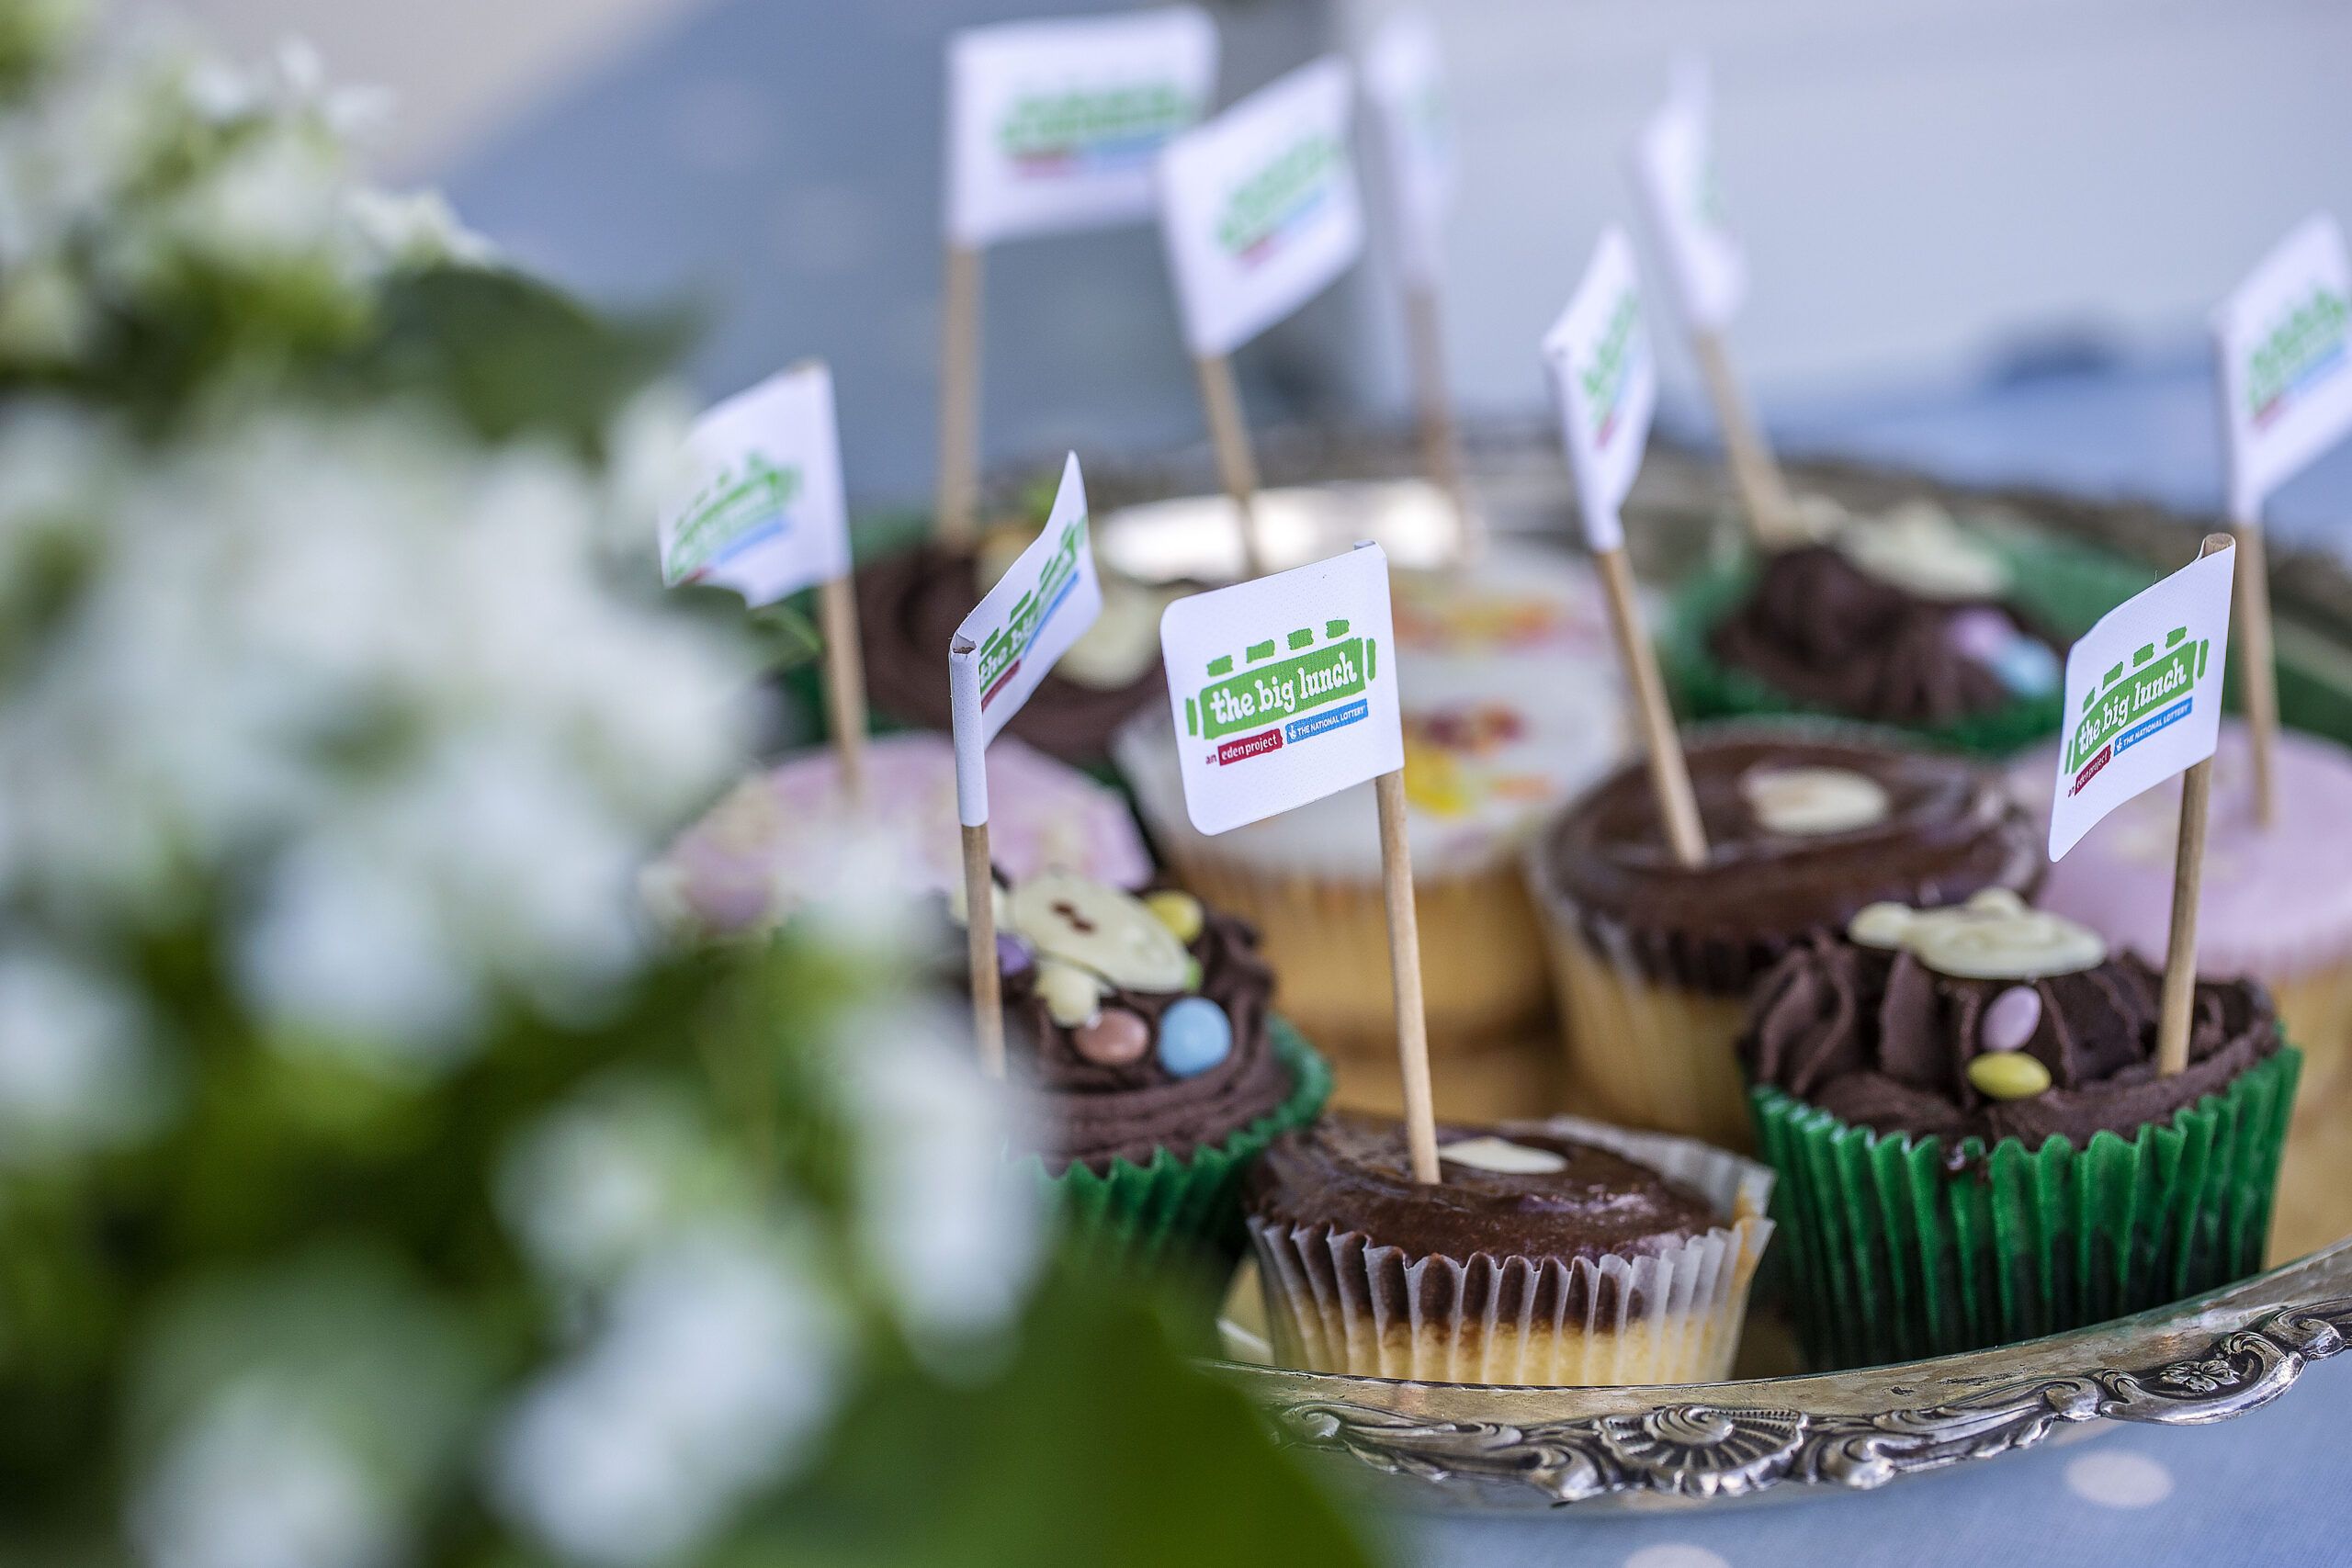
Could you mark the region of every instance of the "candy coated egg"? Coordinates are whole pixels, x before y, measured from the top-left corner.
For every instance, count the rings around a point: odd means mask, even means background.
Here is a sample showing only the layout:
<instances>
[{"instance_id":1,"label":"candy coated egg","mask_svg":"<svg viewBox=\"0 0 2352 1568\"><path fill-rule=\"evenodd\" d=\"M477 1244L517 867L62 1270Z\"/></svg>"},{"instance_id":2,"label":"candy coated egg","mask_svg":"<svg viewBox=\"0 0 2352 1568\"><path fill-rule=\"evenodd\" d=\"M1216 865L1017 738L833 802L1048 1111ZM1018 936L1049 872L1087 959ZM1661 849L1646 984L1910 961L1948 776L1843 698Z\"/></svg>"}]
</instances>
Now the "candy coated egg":
<instances>
[{"instance_id":1,"label":"candy coated egg","mask_svg":"<svg viewBox=\"0 0 2352 1568\"><path fill-rule=\"evenodd\" d=\"M1179 890L1161 890L1146 895L1143 901L1156 919L1181 942L1190 943L1198 936L1204 924L1204 911L1199 900L1188 893Z\"/></svg>"},{"instance_id":2,"label":"candy coated egg","mask_svg":"<svg viewBox=\"0 0 2352 1568\"><path fill-rule=\"evenodd\" d=\"M1969 1062L1965 1073L1971 1084L1991 1100L2012 1100L2033 1097L2050 1089L2052 1081L2048 1068L2038 1059L2021 1051L1999 1051L1982 1054Z\"/></svg>"},{"instance_id":3,"label":"candy coated egg","mask_svg":"<svg viewBox=\"0 0 2352 1568\"><path fill-rule=\"evenodd\" d=\"M1229 1056L1233 1042L1232 1025L1224 1010L1216 1002L1201 996L1182 997L1169 1007L1161 1016L1157 1051L1160 1066L1179 1078L1194 1077L1217 1066Z\"/></svg>"},{"instance_id":4,"label":"candy coated egg","mask_svg":"<svg viewBox=\"0 0 2352 1568\"><path fill-rule=\"evenodd\" d=\"M1074 1031L1073 1043L1080 1055L1089 1062L1111 1066L1126 1066L1141 1059L1150 1046L1150 1031L1143 1019L1136 1013L1121 1007L1103 1010L1096 1019Z\"/></svg>"},{"instance_id":5,"label":"candy coated egg","mask_svg":"<svg viewBox=\"0 0 2352 1568\"><path fill-rule=\"evenodd\" d=\"M2030 1041L2039 1025L2043 1007L2038 991L2030 986L2016 986L1999 992L1986 1008L1979 1029L1980 1043L1990 1052L2014 1052L2021 1049Z\"/></svg>"}]
</instances>

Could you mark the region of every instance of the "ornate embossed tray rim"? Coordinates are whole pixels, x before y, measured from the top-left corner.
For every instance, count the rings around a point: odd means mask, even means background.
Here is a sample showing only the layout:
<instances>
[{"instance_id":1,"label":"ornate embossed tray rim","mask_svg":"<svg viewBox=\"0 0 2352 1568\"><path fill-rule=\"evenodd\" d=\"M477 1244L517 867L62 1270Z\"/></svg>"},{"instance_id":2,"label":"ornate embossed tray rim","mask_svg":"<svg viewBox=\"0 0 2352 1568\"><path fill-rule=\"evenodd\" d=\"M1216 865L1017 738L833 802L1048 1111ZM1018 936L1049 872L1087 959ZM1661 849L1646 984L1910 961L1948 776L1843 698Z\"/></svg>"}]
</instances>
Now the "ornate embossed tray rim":
<instances>
[{"instance_id":1,"label":"ornate embossed tray rim","mask_svg":"<svg viewBox=\"0 0 2352 1568\"><path fill-rule=\"evenodd\" d=\"M2197 1426L2243 1415L2286 1393L2309 1365L2344 1351L2352 1327L2352 1239L2232 1287L2131 1317L2013 1346L1892 1366L1700 1384L1614 1388L1545 1388L1406 1382L1227 1361L1213 1365L1262 1406L1283 1440L1373 1479L1376 1489L1408 1505L1486 1510L1574 1507L1576 1513L1679 1506L1873 1489L1898 1479L2032 1448L2064 1430L2106 1421Z\"/></svg>"}]
</instances>

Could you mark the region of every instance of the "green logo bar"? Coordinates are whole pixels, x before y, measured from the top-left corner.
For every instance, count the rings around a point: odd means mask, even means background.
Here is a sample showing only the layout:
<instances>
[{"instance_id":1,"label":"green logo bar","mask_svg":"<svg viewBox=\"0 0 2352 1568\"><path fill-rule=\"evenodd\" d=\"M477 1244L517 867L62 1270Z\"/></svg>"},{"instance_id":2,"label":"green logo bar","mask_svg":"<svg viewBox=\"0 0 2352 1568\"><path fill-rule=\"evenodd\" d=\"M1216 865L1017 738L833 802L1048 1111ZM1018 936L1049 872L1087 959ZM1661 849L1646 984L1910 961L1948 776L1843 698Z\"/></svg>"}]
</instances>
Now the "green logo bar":
<instances>
[{"instance_id":1,"label":"green logo bar","mask_svg":"<svg viewBox=\"0 0 2352 1568\"><path fill-rule=\"evenodd\" d=\"M2289 312L2254 348L2249 357L2245 381L2248 410L2258 420L2267 414L2306 372L2344 350L2352 310L2344 298L2322 287L2314 287L2309 298Z\"/></svg>"},{"instance_id":2,"label":"green logo bar","mask_svg":"<svg viewBox=\"0 0 2352 1568\"><path fill-rule=\"evenodd\" d=\"M1079 90L1026 96L1017 100L998 129L998 142L1004 154L1019 161L1036 161L1080 156L1092 150L1125 144L1155 144L1193 123L1196 105L1175 84L1162 81L1091 91Z\"/></svg>"},{"instance_id":3,"label":"green logo bar","mask_svg":"<svg viewBox=\"0 0 2352 1568\"><path fill-rule=\"evenodd\" d=\"M1230 197L1217 230L1219 243L1229 254L1241 255L1260 245L1321 194L1320 187L1340 163L1342 151L1335 138L1317 132L1297 141L1239 185Z\"/></svg>"},{"instance_id":4,"label":"green logo bar","mask_svg":"<svg viewBox=\"0 0 2352 1568\"><path fill-rule=\"evenodd\" d=\"M1618 400L1629 367L1629 351L1639 311L1638 294L1630 288L1622 294L1611 310L1606 328L1595 348L1593 357L1582 373L1582 382L1590 408L1590 423L1597 437L1604 434L1614 420Z\"/></svg>"},{"instance_id":5,"label":"green logo bar","mask_svg":"<svg viewBox=\"0 0 2352 1568\"><path fill-rule=\"evenodd\" d=\"M1373 678L1372 648L1365 638L1348 637L1275 662L1252 664L1238 673L1232 673L1229 656L1210 661L1208 673L1227 678L1212 681L1186 702L1188 733L1212 740L1238 732L1278 723L1365 693ZM1278 640L1298 649L1314 642L1312 629L1301 628L1256 646L1271 652ZM1346 623L1333 622L1342 632Z\"/></svg>"},{"instance_id":6,"label":"green logo bar","mask_svg":"<svg viewBox=\"0 0 2352 1568\"><path fill-rule=\"evenodd\" d=\"M1066 525L1054 554L1046 559L1035 585L1017 599L1007 625L990 633L978 649L978 682L984 704L993 695L999 682L1025 653L1076 575L1079 543L1087 520L1083 514Z\"/></svg>"},{"instance_id":7,"label":"green logo bar","mask_svg":"<svg viewBox=\"0 0 2352 1568\"><path fill-rule=\"evenodd\" d=\"M667 581L672 585L695 576L755 525L780 516L798 495L801 480L798 468L779 468L757 453L747 454L741 468L725 468L689 502L673 545Z\"/></svg>"},{"instance_id":8,"label":"green logo bar","mask_svg":"<svg viewBox=\"0 0 2352 1568\"><path fill-rule=\"evenodd\" d=\"M2187 627L2177 627L2166 635L2162 654L2154 644L2142 646L2128 661L2109 668L2096 689L2086 696L2082 713L2068 745L2066 766L2070 773L2079 770L2119 736L2139 721L2189 695L2209 667L2209 640L2187 641Z\"/></svg>"}]
</instances>

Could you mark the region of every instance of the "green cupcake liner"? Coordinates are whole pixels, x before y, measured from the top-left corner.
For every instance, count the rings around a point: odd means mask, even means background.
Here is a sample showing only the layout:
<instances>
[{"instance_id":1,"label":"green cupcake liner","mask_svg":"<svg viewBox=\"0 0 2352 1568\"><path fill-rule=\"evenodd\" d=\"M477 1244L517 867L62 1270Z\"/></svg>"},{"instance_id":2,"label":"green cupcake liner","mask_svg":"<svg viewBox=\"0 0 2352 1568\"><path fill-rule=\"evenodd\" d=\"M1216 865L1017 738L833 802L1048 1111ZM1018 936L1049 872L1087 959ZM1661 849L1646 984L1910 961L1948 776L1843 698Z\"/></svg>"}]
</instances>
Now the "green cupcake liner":
<instances>
[{"instance_id":1,"label":"green cupcake liner","mask_svg":"<svg viewBox=\"0 0 2352 1568\"><path fill-rule=\"evenodd\" d=\"M1091 1258L1114 1266L1148 1269L1187 1255L1230 1266L1246 1242L1240 1222L1238 1183L1250 1166L1277 1136L1313 1122L1330 1093L1333 1078L1326 1062L1285 1020L1268 1019L1269 1042L1294 1080L1292 1091L1279 1106L1214 1145L1199 1147L1182 1158L1161 1147L1146 1166L1117 1158L1104 1173L1074 1164L1057 1175L1048 1174L1041 1158L1033 1155L1021 1161L1058 1207L1066 1227Z\"/></svg>"},{"instance_id":2,"label":"green cupcake liner","mask_svg":"<svg viewBox=\"0 0 2352 1568\"><path fill-rule=\"evenodd\" d=\"M1844 716L1820 705L1804 703L1751 672L1721 663L1709 647L1713 630L1752 592L1756 565L1749 559L1702 570L1674 593L1658 642L1661 666L1678 705L1690 718L1796 715ZM2083 546L2010 532L1986 538L2011 567L2013 603L2038 621L2070 637L2086 630L2105 612L2153 581L2152 572ZM2054 691L2043 697L2020 699L1987 712L1944 723L1893 726L1942 746L1990 757L2006 757L2057 732L2062 724L2063 693Z\"/></svg>"},{"instance_id":3,"label":"green cupcake liner","mask_svg":"<svg viewBox=\"0 0 2352 1568\"><path fill-rule=\"evenodd\" d=\"M1877 1134L1765 1086L1750 1091L1760 1156L1780 1176L1775 1210L1805 1352L1823 1369L1880 1365L2025 1340L2162 1305L2243 1279L2261 1269L2301 1054L2285 1046L2225 1089L2127 1138L2102 1130L2082 1148L2054 1136L2035 1151L2011 1137L1990 1148L1972 1136L1948 1155L1939 1138Z\"/></svg>"}]
</instances>

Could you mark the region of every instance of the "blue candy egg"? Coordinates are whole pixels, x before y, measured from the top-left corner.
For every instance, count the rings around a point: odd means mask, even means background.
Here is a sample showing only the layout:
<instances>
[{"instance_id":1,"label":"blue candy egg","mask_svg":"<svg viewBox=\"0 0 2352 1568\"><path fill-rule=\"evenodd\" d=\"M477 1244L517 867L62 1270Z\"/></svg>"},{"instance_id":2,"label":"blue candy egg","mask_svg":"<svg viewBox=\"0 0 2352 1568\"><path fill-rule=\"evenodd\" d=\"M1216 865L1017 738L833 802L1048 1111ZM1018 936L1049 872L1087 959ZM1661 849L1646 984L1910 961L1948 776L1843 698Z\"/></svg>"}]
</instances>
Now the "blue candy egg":
<instances>
[{"instance_id":1,"label":"blue candy egg","mask_svg":"<svg viewBox=\"0 0 2352 1568\"><path fill-rule=\"evenodd\" d=\"M1156 1057L1163 1068L1180 1079L1206 1072L1227 1059L1233 1046L1232 1025L1221 1006L1204 997L1185 997L1170 1005L1160 1018Z\"/></svg>"},{"instance_id":2,"label":"blue candy egg","mask_svg":"<svg viewBox=\"0 0 2352 1568\"><path fill-rule=\"evenodd\" d=\"M2020 695L2041 695L2057 689L2062 671L2056 654L2048 646L2029 636L2019 635L2007 644L1991 662L1994 671L2011 691Z\"/></svg>"}]
</instances>

